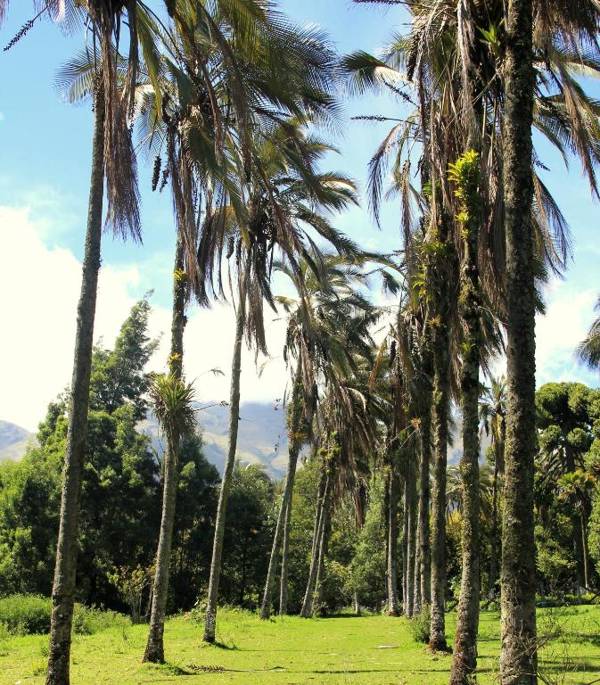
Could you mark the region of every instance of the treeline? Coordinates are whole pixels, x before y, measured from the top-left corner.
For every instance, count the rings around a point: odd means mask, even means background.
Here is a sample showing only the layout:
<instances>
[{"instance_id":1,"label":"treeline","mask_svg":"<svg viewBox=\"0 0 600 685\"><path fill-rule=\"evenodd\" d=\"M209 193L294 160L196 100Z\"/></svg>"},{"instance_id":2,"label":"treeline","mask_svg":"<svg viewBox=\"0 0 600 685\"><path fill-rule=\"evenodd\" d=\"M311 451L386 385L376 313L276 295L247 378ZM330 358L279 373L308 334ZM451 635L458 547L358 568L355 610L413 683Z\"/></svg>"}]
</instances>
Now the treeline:
<instances>
[{"instance_id":1,"label":"treeline","mask_svg":"<svg viewBox=\"0 0 600 685\"><path fill-rule=\"evenodd\" d=\"M156 541L160 519L162 454L142 428L149 409L147 395L150 378L145 367L156 345L147 332L149 305L145 299L134 306L111 349L95 347L92 371L90 425L82 495L77 600L84 604L129 612L134 620L147 619ZM561 601L596 592L599 588L600 536L600 496L597 485L600 474L600 392L576 383L549 383L539 389L536 396L540 448L538 453L535 484L536 538L539 595ZM345 609L387 611L395 600L388 578L394 562L399 570L399 601L409 615L417 614L422 578L407 571L413 543L408 523L419 506L405 497L395 520L390 505L391 472L372 454L353 488L335 493L319 597L312 611L324 614ZM37 434L37 445L29 448L21 462L0 465L0 595L24 593L51 594L60 496L62 461L66 437L66 395L51 404ZM283 483L272 481L262 467L237 465L233 474L224 544L220 602L251 609L260 608ZM187 436L182 444L172 554L168 614L205 606L220 479L217 470L203 457L200 431ZM505 434L506 389L503 381L495 381L480 398L481 431L490 438L481 473L481 575L483 600L495 606L499 597L500 522L502 514L503 455ZM296 480L289 541L288 608L292 614L301 610L309 574L323 454L307 453ZM453 464L448 470L447 551L447 601L457 601L460 592L462 503L459 468ZM390 536L396 533L397 559L387 554Z\"/></svg>"}]
</instances>

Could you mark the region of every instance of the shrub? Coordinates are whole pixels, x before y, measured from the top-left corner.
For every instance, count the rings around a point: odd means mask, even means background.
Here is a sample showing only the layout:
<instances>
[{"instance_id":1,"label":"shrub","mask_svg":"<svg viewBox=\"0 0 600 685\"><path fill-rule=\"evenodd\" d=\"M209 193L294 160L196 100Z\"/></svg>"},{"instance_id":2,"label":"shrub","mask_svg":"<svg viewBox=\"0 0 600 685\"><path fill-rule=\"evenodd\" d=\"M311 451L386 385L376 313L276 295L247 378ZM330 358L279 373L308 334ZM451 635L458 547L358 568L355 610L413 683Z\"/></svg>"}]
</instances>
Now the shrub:
<instances>
[{"instance_id":1,"label":"shrub","mask_svg":"<svg viewBox=\"0 0 600 685\"><path fill-rule=\"evenodd\" d=\"M6 631L13 635L44 634L49 632L52 606L51 599L37 595L15 594L0 599L0 624L5 626ZM73 629L77 634L89 635L114 626L129 625L129 619L121 614L105 611L76 604L74 610Z\"/></svg>"},{"instance_id":2,"label":"shrub","mask_svg":"<svg viewBox=\"0 0 600 685\"><path fill-rule=\"evenodd\" d=\"M92 607L92 608L76 603L74 612L73 625L74 632L83 635L90 635L114 627L125 627L131 625L131 620L126 616L113 611L107 611Z\"/></svg>"},{"instance_id":3,"label":"shrub","mask_svg":"<svg viewBox=\"0 0 600 685\"><path fill-rule=\"evenodd\" d=\"M409 620L409 626L413 639L417 642L428 644L430 640L430 611L429 606L425 606L421 611L421 612Z\"/></svg>"},{"instance_id":4,"label":"shrub","mask_svg":"<svg viewBox=\"0 0 600 685\"><path fill-rule=\"evenodd\" d=\"M0 599L0 623L4 624L8 632L12 634L40 634L47 633L50 627L51 599L35 595L15 594Z\"/></svg>"}]
</instances>

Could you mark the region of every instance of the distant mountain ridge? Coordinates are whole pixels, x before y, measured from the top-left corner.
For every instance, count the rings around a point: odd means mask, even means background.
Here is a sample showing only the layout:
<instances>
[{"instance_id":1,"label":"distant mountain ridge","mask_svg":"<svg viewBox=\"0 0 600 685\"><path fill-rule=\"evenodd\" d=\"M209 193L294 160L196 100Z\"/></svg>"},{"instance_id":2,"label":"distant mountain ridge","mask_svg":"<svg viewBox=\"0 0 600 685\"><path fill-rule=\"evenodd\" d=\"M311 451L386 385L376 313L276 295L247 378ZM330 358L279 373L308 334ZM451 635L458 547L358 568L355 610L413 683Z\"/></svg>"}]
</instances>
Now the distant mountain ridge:
<instances>
[{"instance_id":1,"label":"distant mountain ridge","mask_svg":"<svg viewBox=\"0 0 600 685\"><path fill-rule=\"evenodd\" d=\"M279 478L284 477L287 466L287 439L285 406L254 402L241 403L237 455L239 460L246 464L262 464L272 477ZM229 407L226 405L206 403L197 405L199 427L202 433L205 457L223 473L228 446L229 420ZM34 434L19 426L10 422L0 420L0 460L19 460L25 452L28 445L35 440ZM158 424L153 415L149 415L148 419L142 422L140 429L151 438L154 448L162 452L164 447Z\"/></svg>"},{"instance_id":2,"label":"distant mountain ridge","mask_svg":"<svg viewBox=\"0 0 600 685\"><path fill-rule=\"evenodd\" d=\"M287 448L286 409L280 405L254 402L241 403L237 451L237 457L242 463L263 465L271 477L280 478L284 476L287 469ZM197 405L199 426L203 439L205 457L223 473L229 442L229 409L227 405L205 403ZM151 437L154 446L160 453L164 448L164 442L156 420L151 414L140 429Z\"/></svg>"},{"instance_id":3,"label":"distant mountain ridge","mask_svg":"<svg viewBox=\"0 0 600 685\"><path fill-rule=\"evenodd\" d=\"M0 420L0 461L9 460L17 460L22 457L29 443L34 437L29 431L11 422Z\"/></svg>"}]
</instances>

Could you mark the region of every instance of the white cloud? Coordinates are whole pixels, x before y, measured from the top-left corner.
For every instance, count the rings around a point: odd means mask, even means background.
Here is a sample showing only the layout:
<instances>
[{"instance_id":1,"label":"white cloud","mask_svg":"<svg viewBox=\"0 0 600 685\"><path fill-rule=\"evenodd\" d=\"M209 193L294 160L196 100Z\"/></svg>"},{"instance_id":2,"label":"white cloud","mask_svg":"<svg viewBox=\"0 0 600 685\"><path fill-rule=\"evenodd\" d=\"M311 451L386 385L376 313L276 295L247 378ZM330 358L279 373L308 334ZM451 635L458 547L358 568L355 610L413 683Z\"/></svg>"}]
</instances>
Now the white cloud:
<instances>
[{"instance_id":1,"label":"white cloud","mask_svg":"<svg viewBox=\"0 0 600 685\"><path fill-rule=\"evenodd\" d=\"M555 280L550 283L545 292L546 311L545 315L539 314L536 318L536 378L538 386L551 381L579 381L595 387L598 383L597 376L577 362L575 355L576 347L584 338L594 317L594 307L597 297L596 288L581 287L581 283L574 279L565 281ZM490 366L493 376L506 374L506 360L503 355L493 360Z\"/></svg>"},{"instance_id":2,"label":"white cloud","mask_svg":"<svg viewBox=\"0 0 600 685\"><path fill-rule=\"evenodd\" d=\"M0 338L0 417L33 430L44 415L47 404L68 384L71 373L76 308L80 285L81 264L69 250L46 245L48 222L37 221L36 202L29 210L0 206L0 225L3 231L0 252L0 319L4 333ZM537 375L539 384L552 380L578 380L597 385L597 378L575 363L574 349L585 334L594 316L593 308L597 295L595 287L570 279L551 283L547 293L547 314L537 320ZM217 305L210 310L190 308L185 340L185 365L188 378L195 381L198 399L204 402L228 399L234 323L233 309L226 305ZM110 345L134 301L152 284L163 293L170 289L170 283L156 283L157 278L167 279L170 269L161 269L155 255L149 255L146 261L127 267L104 265L101 271L95 337ZM281 355L285 332L285 323L266 308L268 340L273 359L267 361L260 376L257 372L253 352L245 349L243 358L242 399L248 401L272 401L284 394L287 375ZM161 344L152 361L152 367L158 371L165 367L169 347L170 311L164 306L154 308L150 324L152 335L163 333ZM503 372L503 360L497 360L494 371ZM210 374L212 368L220 368L226 376ZM379 293L380 304L388 299ZM382 323L378 339L386 327ZM54 201L47 206L56 209Z\"/></svg>"},{"instance_id":3,"label":"white cloud","mask_svg":"<svg viewBox=\"0 0 600 685\"><path fill-rule=\"evenodd\" d=\"M546 298L546 316L538 316L536 324L536 359L538 385L553 380L557 381L576 380L589 383L594 380L587 371L576 362L574 354L577 346L585 336L594 315L594 306L597 296L596 290L591 288L578 288L576 282L555 280L549 287Z\"/></svg>"},{"instance_id":4,"label":"white cloud","mask_svg":"<svg viewBox=\"0 0 600 685\"><path fill-rule=\"evenodd\" d=\"M0 225L4 229L0 253L0 317L4 333L0 338L0 417L33 430L45 414L46 406L69 381L71 373L76 308L80 285L81 264L70 251L60 248L48 248L42 239L46 226L34 223L28 210L0 207ZM185 362L188 379L195 381L199 400L229 399L229 371L233 333L233 310L228 306L220 305L211 310L190 310L185 342ZM149 276L142 265L125 268L104 265L101 271L95 331L95 340L102 338L105 344L110 345L134 301L141 295ZM268 401L283 394L286 376L280 353L284 337L283 321L271 321L268 312L269 340L274 359L267 363L260 378L256 372L253 353L246 350L243 358L242 399ZM163 334L161 345L151 363L156 370L164 367L169 349L170 312L166 308L158 307L153 310L150 326L153 335ZM227 376L215 376L208 371L216 367L222 369Z\"/></svg>"}]
</instances>

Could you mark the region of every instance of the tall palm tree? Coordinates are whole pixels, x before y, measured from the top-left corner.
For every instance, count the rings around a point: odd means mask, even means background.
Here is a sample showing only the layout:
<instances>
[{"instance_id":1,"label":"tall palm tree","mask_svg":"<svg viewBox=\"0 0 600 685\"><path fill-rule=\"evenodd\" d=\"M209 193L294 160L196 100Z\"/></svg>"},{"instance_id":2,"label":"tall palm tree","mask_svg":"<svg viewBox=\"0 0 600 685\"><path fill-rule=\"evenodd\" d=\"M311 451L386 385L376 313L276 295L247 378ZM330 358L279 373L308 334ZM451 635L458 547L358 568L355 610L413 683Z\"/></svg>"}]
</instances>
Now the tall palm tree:
<instances>
[{"instance_id":1,"label":"tall palm tree","mask_svg":"<svg viewBox=\"0 0 600 685\"><path fill-rule=\"evenodd\" d=\"M188 420L188 411L185 400L191 389L183 383L184 332L186 323L185 307L189 298L190 282L186 260L186 241L191 240L195 224L193 198L194 181L187 161L181 152L176 153L172 131L169 148L169 167L177 227L176 245L173 276L173 297L171 331L171 349L168 361L170 385L164 387L157 385L155 389L158 406L163 412L170 411L173 416L165 418L171 423L167 434L168 446L163 463L163 498L153 586L149 633L143 660L155 663L164 663L164 623L169 584L170 555L175 517L180 445L194 426ZM161 401L171 398L173 406L162 406ZM168 391L170 395L166 399L164 391ZM179 399L179 405L175 404L175 399Z\"/></svg>"},{"instance_id":2,"label":"tall palm tree","mask_svg":"<svg viewBox=\"0 0 600 685\"><path fill-rule=\"evenodd\" d=\"M482 348L480 310L480 293L478 263L479 230L482 223L481 183L479 153L469 150L450 169L451 178L455 185L455 194L459 204L458 220L462 229L464 242L460 282L460 313L464 331L463 335L460 383L463 452L460 463L463 491L463 512L461 536L462 556L461 588L458 608L457 625L450 682L454 685L468 685L476 669L477 657L477 638L479 619L480 572L479 537L479 423L478 408L480 384L479 375Z\"/></svg>"},{"instance_id":3,"label":"tall palm tree","mask_svg":"<svg viewBox=\"0 0 600 685\"><path fill-rule=\"evenodd\" d=\"M506 433L501 606L502 618L502 648L500 662L502 683L513 685L534 685L537 681L536 618L535 600L536 584L535 559L531 551L534 547L533 484L536 442L535 379L535 287L533 233L530 220L533 201L532 165L533 161L532 131L535 79L533 60L533 0L508 0L505 16L507 37L504 65L505 114L504 131L504 190L506 245L507 332L507 422Z\"/></svg>"},{"instance_id":4,"label":"tall palm tree","mask_svg":"<svg viewBox=\"0 0 600 685\"><path fill-rule=\"evenodd\" d=\"M315 513L315 532L308 580L300 615L307 618L323 610L322 591L325 574L325 562L331 528L331 519L336 504L345 492L360 493L368 471L364 462L364 455L377 450L377 424L389 411L389 405L369 391L369 370L373 363L372 351L374 347L370 338L369 330L378 314L366 312L351 317L344 326L340 315L338 329L342 334L336 346L348 350L353 349L349 340L356 340L355 356L351 363L352 375L343 375L336 371L328 378L323 396L320 401L316 418L320 443L319 455L322 460L322 483Z\"/></svg>"},{"instance_id":5,"label":"tall palm tree","mask_svg":"<svg viewBox=\"0 0 600 685\"><path fill-rule=\"evenodd\" d=\"M408 3L413 18L411 37L398 39L383 62L361 53L350 57L347 63L356 72L359 85L384 84L397 91L409 80L415 78L420 115L396 123L372 162L374 199L378 201L385 167L380 161L391 151L401 150L416 136L423 144L429 191L442 194L440 211L448 210L449 189L443 185L448 163L464 149L464 138L456 133L465 122L470 124L473 112L479 108L487 112L493 145L487 158L496 160L485 175L487 203L494 211L488 213L482 236L482 247L486 246L493 259L478 264L486 294L504 321L507 307L504 272L506 257L503 249L498 250L497 226L504 230L503 182L497 171L502 168L502 121L505 113L502 80L497 71L498 61L504 54L499 28L502 20L500 3L474 3L466 1L458 4L450 2ZM581 3L577 7L551 8L544 1L536 4L537 40L540 55L551 55L550 60L538 59L539 77L536 86L535 126L565 155L568 148L578 154L594 188L592 165L597 153L597 108L575 81L573 74L581 68L594 70L593 26L598 13L593 3ZM535 202L531 219L536 238L536 274L540 275L540 265L544 261L554 268L563 264L565 258L564 219L532 166ZM409 180L410 164L408 160L404 165L394 164L404 186L403 198L411 193ZM482 107L482 98L470 98L469 81L474 75L479 81L480 90L490 104ZM574 30L580 32L589 51L579 50L577 39L572 40ZM558 234L558 251L547 238L553 229ZM442 624L441 613L433 606L432 623ZM475 442L476 421L471 421L471 436ZM422 80L431 72L433 81ZM444 115L444 100L450 105ZM475 402L470 402L473 417ZM427 99L432 91L435 99ZM560 26L558 34L552 27ZM555 44L549 42L558 35ZM483 34L484 40L474 38ZM470 136L471 125L465 133Z\"/></svg>"},{"instance_id":6,"label":"tall palm tree","mask_svg":"<svg viewBox=\"0 0 600 685\"><path fill-rule=\"evenodd\" d=\"M345 266L339 256L321 254L315 247L311 255L311 263L318 267L315 272L308 261L301 262L299 270L291 269L288 264L282 263L277 265L280 271L288 277L296 289L297 299L279 297L275 299L289 314L284 358L295 357L296 363L291 402L288 415L289 451L288 471L273 542L261 608L261 618L265 619L270 616L274 581L279 553L282 548L280 600L287 596L286 578L287 558L286 539L289 534L292 506L292 495L297 462L300 449L308 437L315 407L317 390L316 385L334 347L334 341L327 343L333 336L339 336L339 319L332 317L332 310L339 312L352 307L364 306L363 300L356 297L352 289L352 281L357 282L355 268ZM285 613L285 608L280 601L280 613Z\"/></svg>"},{"instance_id":7,"label":"tall palm tree","mask_svg":"<svg viewBox=\"0 0 600 685\"><path fill-rule=\"evenodd\" d=\"M104 190L104 143L105 127L104 86L99 82L95 98L95 113L89 205L81 288L77 312L76 340L69 406L69 421L67 449L63 477L59 532L52 597L53 601L52 621L47 679L47 685L69 684L71 634L76 572L76 552L82 471L87 437L87 421L96 300L101 248L103 194Z\"/></svg>"},{"instance_id":8,"label":"tall palm tree","mask_svg":"<svg viewBox=\"0 0 600 685\"><path fill-rule=\"evenodd\" d=\"M226 208L212 215L204 229L199 252L201 264L205 262L207 278L212 279L214 258L207 250L207 246L214 243L231 245L235 254L234 274L239 284L239 304L236 314L236 333L232 366L231 415L228 457L221 488L215 533L204 637L207 642L214 641L224 526L230 477L234 462L238 428L236 415L239 411L241 360L241 347L244 333L260 352L267 353L263 319L263 301L274 304L270 288L270 276L274 250L279 250L293 269L298 269L298 260L302 255L309 264L313 263L306 245L312 245L311 230L335 246L341 252L352 256L357 252L354 244L336 231L320 212L327 210L336 211L356 201L353 182L342 175L317 172L316 163L329 147L304 133L297 119L282 122L259 141L251 160L251 181L248 189L247 222L241 222Z\"/></svg>"},{"instance_id":9,"label":"tall palm tree","mask_svg":"<svg viewBox=\"0 0 600 685\"><path fill-rule=\"evenodd\" d=\"M499 534L499 501L500 485L504 472L504 455L506 436L506 382L504 377L499 378L491 377L489 386L484 387L480 401L480 420L486 435L490 437L493 458L492 505L490 539L490 549L495 550L501 549L501 542ZM498 579L499 566L498 562L501 555L492 553L490 557L490 562L488 584L490 598L494 598L496 594L496 586Z\"/></svg>"},{"instance_id":10,"label":"tall palm tree","mask_svg":"<svg viewBox=\"0 0 600 685\"><path fill-rule=\"evenodd\" d=\"M80 296L78 305L74 361L68 415L68 435L64 469L55 570L52 595L53 599L47 679L47 685L64 685L69 683L71 633L76 575L76 556L82 471L86 452L90 373L98 279L101 257L102 213L106 178L107 222L119 234L140 239L140 229L135 158L131 141L130 120L136 90L139 59L137 25L147 26L147 14L134 2L116 5L98 1L81 4L68 3L68 10L77 13L86 12L88 27L99 50L92 52L95 63L81 74L70 73L74 89L73 100L86 95L92 97L95 114L89 204ZM129 54L124 75L118 49L118 35L125 14L130 32ZM51 2L44 7L53 11L62 11L64 3ZM153 41L149 32L143 51L145 57Z\"/></svg>"},{"instance_id":11,"label":"tall palm tree","mask_svg":"<svg viewBox=\"0 0 600 685\"><path fill-rule=\"evenodd\" d=\"M150 392L157 418L167 440L167 447L163 463L164 490L160 531L156 563L149 635L143 660L158 663L164 663L164 646L163 637L169 575L170 553L174 516L177 467L182 436L189 435L195 428L195 413L193 407L194 392L192 387L183 381L175 363L171 362L171 373L167 376L159 376L154 379Z\"/></svg>"}]
</instances>

